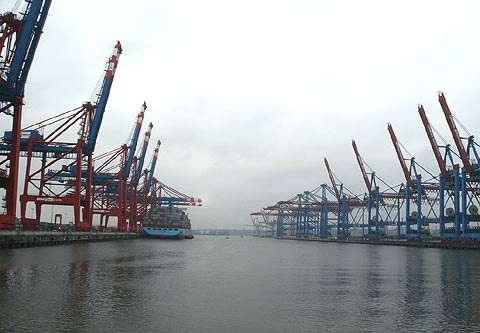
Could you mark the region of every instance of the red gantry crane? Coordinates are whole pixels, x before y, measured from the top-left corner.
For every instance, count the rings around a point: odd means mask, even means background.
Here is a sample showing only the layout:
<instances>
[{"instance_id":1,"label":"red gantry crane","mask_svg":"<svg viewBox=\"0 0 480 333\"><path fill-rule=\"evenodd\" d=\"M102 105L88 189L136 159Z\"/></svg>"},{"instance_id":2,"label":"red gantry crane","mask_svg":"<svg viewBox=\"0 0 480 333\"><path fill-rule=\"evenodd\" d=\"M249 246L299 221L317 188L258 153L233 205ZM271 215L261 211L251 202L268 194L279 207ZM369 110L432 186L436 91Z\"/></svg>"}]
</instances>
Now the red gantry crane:
<instances>
[{"instance_id":1,"label":"red gantry crane","mask_svg":"<svg viewBox=\"0 0 480 333\"><path fill-rule=\"evenodd\" d=\"M146 132L144 138L143 144L140 150L140 157L134 157L133 165L133 169L131 175L129 190L127 193L127 196L129 205L127 211L128 222L129 230L133 232L137 231L137 222L140 222L138 213L140 209L138 198L140 193L138 189L139 187L139 181L141 177L143 165L152 131L153 123L150 123Z\"/></svg>"},{"instance_id":2,"label":"red gantry crane","mask_svg":"<svg viewBox=\"0 0 480 333\"><path fill-rule=\"evenodd\" d=\"M153 180L153 175L155 170L159 149L162 142L158 140L156 145L150 165L149 169L144 169L142 173L143 182L142 186L137 186L137 223L140 227L140 229L143 227L144 217L148 209L152 207L153 197L151 191L152 184Z\"/></svg>"},{"instance_id":3,"label":"red gantry crane","mask_svg":"<svg viewBox=\"0 0 480 333\"><path fill-rule=\"evenodd\" d=\"M24 14L17 14L9 12L0 15L0 112L12 117L12 123L9 144L2 145L0 155L4 157L0 164L0 188L5 189L5 212L0 213L0 229L11 229L16 219L20 149L21 126L25 85L48 13L52 0L27 0L25 4Z\"/></svg>"},{"instance_id":4,"label":"red gantry crane","mask_svg":"<svg viewBox=\"0 0 480 333\"><path fill-rule=\"evenodd\" d=\"M116 42L111 57L108 59L101 87L95 103L87 102L80 107L30 126L25 129L29 136L21 144L21 149L26 151L26 173L23 193L20 198L22 223L26 229L34 229L38 228L43 204L52 205L69 206L73 208L73 222L77 231L89 231L91 227L92 205L91 207L92 192L93 154L111 88L122 49L121 42ZM27 203L33 204L35 208L35 213L33 217L27 217ZM76 141L70 141L75 124L78 128ZM39 167L32 162L36 158L40 158L41 162ZM39 134L43 132L51 126L55 128L47 134ZM69 137L61 140L65 136Z\"/></svg>"}]
</instances>

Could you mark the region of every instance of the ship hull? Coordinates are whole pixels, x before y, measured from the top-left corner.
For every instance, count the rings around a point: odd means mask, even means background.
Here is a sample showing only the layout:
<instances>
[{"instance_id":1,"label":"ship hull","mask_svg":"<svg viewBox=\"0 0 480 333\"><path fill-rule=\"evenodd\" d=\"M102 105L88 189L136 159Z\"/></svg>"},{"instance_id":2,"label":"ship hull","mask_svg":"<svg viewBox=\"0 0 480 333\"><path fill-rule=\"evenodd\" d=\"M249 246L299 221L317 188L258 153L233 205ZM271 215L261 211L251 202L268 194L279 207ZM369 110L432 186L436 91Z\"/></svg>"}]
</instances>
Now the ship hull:
<instances>
[{"instance_id":1,"label":"ship hull","mask_svg":"<svg viewBox=\"0 0 480 333\"><path fill-rule=\"evenodd\" d=\"M171 206L158 206L154 207L147 212L144 217L143 231L147 237L162 239L189 239L193 238L191 231L191 225L185 208L182 208Z\"/></svg>"},{"instance_id":2,"label":"ship hull","mask_svg":"<svg viewBox=\"0 0 480 333\"><path fill-rule=\"evenodd\" d=\"M183 228L171 228L149 227L144 227L143 230L147 237L159 239L189 239L194 238L190 230Z\"/></svg>"}]
</instances>

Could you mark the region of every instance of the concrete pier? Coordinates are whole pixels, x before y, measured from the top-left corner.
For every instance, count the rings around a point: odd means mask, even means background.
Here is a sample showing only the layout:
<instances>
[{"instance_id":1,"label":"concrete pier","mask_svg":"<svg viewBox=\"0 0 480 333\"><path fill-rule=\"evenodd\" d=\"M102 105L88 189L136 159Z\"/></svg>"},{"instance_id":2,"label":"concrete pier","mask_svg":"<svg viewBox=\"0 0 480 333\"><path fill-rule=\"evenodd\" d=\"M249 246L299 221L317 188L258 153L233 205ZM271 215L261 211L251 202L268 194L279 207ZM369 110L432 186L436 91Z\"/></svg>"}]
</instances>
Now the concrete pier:
<instances>
[{"instance_id":1,"label":"concrete pier","mask_svg":"<svg viewBox=\"0 0 480 333\"><path fill-rule=\"evenodd\" d=\"M70 232L48 231L2 231L0 234L0 249L9 248L16 248L40 246L46 246L67 244L83 242L104 241L129 239L142 238L144 234L140 233L129 233L107 232Z\"/></svg>"},{"instance_id":2,"label":"concrete pier","mask_svg":"<svg viewBox=\"0 0 480 333\"><path fill-rule=\"evenodd\" d=\"M433 248L456 249L465 249L480 250L480 243L478 242L443 241L434 239L435 240L422 240L390 239L387 238L383 239L349 238L349 239L320 238L314 237L293 237L285 236L281 238L274 237L272 238L281 239L307 241L313 241L337 243L352 243L357 244L380 245L399 246L414 247Z\"/></svg>"}]
</instances>

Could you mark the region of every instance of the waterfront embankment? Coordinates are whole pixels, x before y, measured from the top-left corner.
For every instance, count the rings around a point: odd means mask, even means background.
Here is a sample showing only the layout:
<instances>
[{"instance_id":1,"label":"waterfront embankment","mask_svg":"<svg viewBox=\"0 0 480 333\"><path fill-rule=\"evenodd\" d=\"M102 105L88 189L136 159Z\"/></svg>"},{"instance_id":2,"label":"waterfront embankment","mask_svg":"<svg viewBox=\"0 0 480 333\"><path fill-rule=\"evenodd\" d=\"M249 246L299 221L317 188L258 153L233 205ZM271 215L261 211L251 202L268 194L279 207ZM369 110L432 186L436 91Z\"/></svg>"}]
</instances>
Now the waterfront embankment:
<instances>
[{"instance_id":1,"label":"waterfront embankment","mask_svg":"<svg viewBox=\"0 0 480 333\"><path fill-rule=\"evenodd\" d=\"M0 234L0 249L11 248L20 248L24 247L45 246L58 245L75 243L118 240L140 238L144 236L140 233L129 233L107 232L70 232L48 231L2 231Z\"/></svg>"}]
</instances>

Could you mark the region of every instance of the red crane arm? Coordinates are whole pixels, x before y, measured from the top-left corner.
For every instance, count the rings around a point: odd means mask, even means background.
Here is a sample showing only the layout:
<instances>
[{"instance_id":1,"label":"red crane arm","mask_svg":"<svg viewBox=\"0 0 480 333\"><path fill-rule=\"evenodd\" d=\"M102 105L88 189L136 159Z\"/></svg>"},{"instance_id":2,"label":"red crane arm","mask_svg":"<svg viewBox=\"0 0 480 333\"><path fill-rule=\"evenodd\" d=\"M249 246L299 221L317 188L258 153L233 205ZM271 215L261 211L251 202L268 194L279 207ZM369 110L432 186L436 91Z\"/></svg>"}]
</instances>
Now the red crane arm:
<instances>
[{"instance_id":1,"label":"red crane arm","mask_svg":"<svg viewBox=\"0 0 480 333\"><path fill-rule=\"evenodd\" d=\"M324 158L324 161L329 175L330 181L331 179L332 186L335 192L335 195L339 203L341 201L341 197L337 187L336 184L333 174L331 171L327 158Z\"/></svg>"},{"instance_id":2,"label":"red crane arm","mask_svg":"<svg viewBox=\"0 0 480 333\"><path fill-rule=\"evenodd\" d=\"M461 140L461 138L454 122L453 117L442 92L439 92L439 101L440 103L448 124L461 159L468 173L473 173L473 168L468 157L465 149Z\"/></svg>"},{"instance_id":3,"label":"red crane arm","mask_svg":"<svg viewBox=\"0 0 480 333\"><path fill-rule=\"evenodd\" d=\"M414 185L412 181L410 173L406 165L405 160L400 148L397 138L393 129L393 128L389 122L387 127L398 158L407 183L410 188L414 188Z\"/></svg>"},{"instance_id":4,"label":"red crane arm","mask_svg":"<svg viewBox=\"0 0 480 333\"><path fill-rule=\"evenodd\" d=\"M423 106L419 103L418 110L419 114L422 120L427 136L429 140L439 167L442 175L446 180L450 177L444 161L441 154L428 119L424 110Z\"/></svg>"},{"instance_id":5,"label":"red crane arm","mask_svg":"<svg viewBox=\"0 0 480 333\"><path fill-rule=\"evenodd\" d=\"M356 145L355 140L352 140L352 144L356 157L358 164L361 170L362 175L366 186L371 197L375 197L372 187L367 175L364 167L363 162L359 153Z\"/></svg>"}]
</instances>

